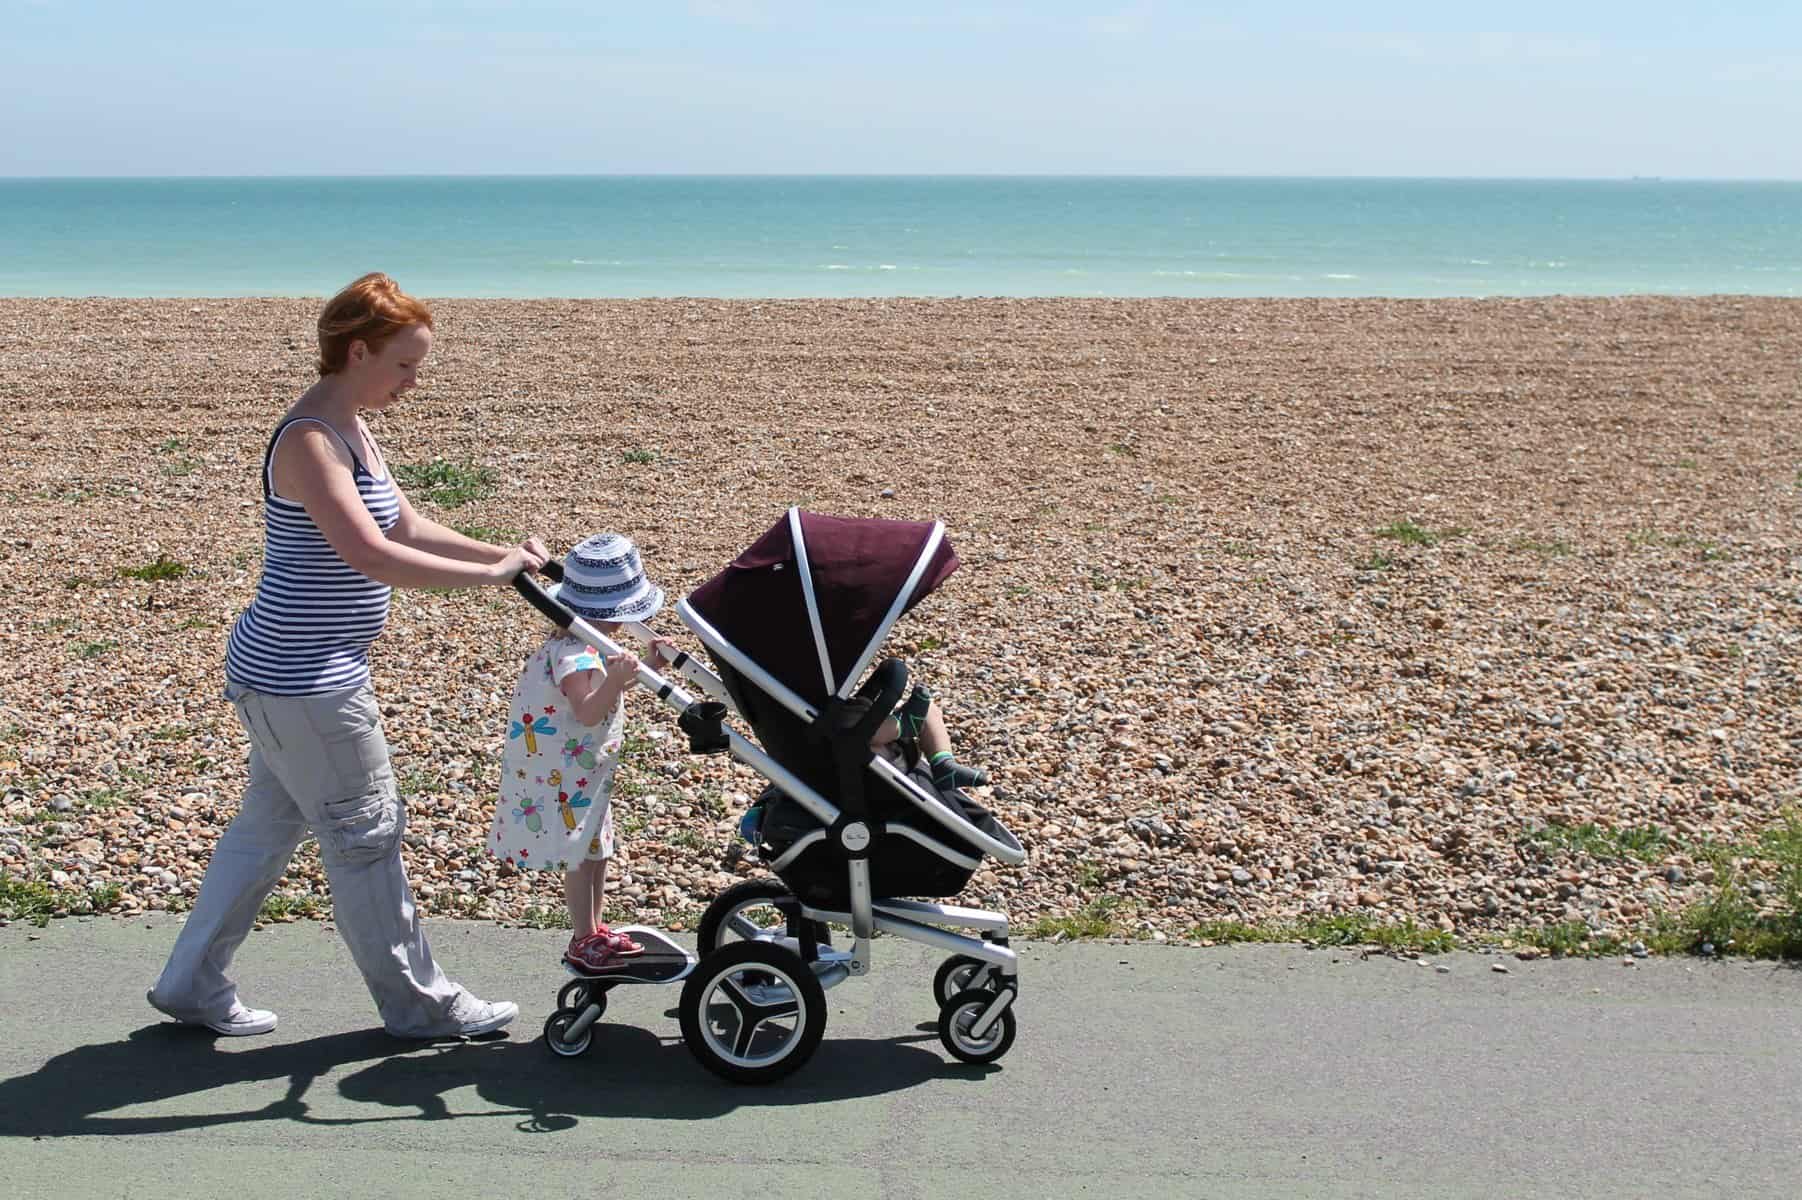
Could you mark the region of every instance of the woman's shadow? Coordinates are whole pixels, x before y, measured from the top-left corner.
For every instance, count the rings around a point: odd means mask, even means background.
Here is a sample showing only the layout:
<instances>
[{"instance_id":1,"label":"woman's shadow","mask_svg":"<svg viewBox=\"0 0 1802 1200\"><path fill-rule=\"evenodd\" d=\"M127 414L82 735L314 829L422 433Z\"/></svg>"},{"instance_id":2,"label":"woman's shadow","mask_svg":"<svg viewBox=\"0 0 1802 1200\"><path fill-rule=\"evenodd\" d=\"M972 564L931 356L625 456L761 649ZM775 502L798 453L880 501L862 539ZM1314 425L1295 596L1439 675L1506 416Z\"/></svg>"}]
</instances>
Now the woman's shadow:
<instances>
[{"instance_id":1,"label":"woman's shadow","mask_svg":"<svg viewBox=\"0 0 1802 1200\"><path fill-rule=\"evenodd\" d=\"M787 1079L762 1087L729 1085L703 1070L678 1038L664 1039L636 1026L596 1025L593 1045L581 1059L559 1059L538 1038L517 1030L514 1037L421 1046L399 1041L377 1029L241 1049L223 1049L217 1039L195 1030L160 1022L134 1031L125 1040L75 1048L50 1060L30 1074L0 1081L0 1137L157 1133L258 1121L289 1121L311 1125L514 1116L522 1132L556 1132L574 1127L583 1118L707 1119L746 1106L813 1104L902 1090L932 1079L979 1079L996 1067L969 1067L914 1044L938 1039L923 1033L894 1039L826 1038L810 1061ZM259 1106L223 1111L202 1102L195 1112L149 1116L120 1112L222 1089L279 1084L280 1093ZM308 1093L319 1079L337 1069L369 1062L338 1082L338 1099L388 1110L376 1113L354 1110L343 1115L316 1115ZM486 1104L460 1112L454 1094L472 1087ZM327 1102L330 1114L339 1114L348 1106Z\"/></svg>"}]
</instances>

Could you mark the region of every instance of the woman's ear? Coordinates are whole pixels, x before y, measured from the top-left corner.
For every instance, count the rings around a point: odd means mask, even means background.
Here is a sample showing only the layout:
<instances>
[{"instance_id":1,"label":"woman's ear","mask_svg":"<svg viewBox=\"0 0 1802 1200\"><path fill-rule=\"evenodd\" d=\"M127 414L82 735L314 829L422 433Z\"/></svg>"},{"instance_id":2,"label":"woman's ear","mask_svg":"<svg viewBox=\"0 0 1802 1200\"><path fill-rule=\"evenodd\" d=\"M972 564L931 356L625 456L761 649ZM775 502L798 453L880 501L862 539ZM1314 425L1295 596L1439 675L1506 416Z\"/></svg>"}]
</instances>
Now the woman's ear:
<instances>
[{"instance_id":1,"label":"woman's ear","mask_svg":"<svg viewBox=\"0 0 1802 1200\"><path fill-rule=\"evenodd\" d=\"M360 364L369 356L369 349L367 343L359 338L351 342L347 352L347 364Z\"/></svg>"}]
</instances>

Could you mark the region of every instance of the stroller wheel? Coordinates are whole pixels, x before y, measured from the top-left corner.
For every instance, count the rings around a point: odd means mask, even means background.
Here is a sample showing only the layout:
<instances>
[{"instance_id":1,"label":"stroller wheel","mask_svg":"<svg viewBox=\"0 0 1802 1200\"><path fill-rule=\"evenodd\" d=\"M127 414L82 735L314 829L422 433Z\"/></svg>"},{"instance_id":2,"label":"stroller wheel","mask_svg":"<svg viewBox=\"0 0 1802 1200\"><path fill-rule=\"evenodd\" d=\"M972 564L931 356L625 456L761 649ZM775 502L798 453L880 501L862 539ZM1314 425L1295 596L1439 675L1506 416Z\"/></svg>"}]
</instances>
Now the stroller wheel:
<instances>
[{"instance_id":1,"label":"stroller wheel","mask_svg":"<svg viewBox=\"0 0 1802 1200\"><path fill-rule=\"evenodd\" d=\"M739 941L772 941L787 935L797 900L779 879L759 878L740 882L725 890L709 904L697 928L697 954L703 958L715 950ZM831 945L829 928L824 922L812 921L811 926L816 945Z\"/></svg>"},{"instance_id":2,"label":"stroller wheel","mask_svg":"<svg viewBox=\"0 0 1802 1200\"><path fill-rule=\"evenodd\" d=\"M566 1040L566 1032L582 1014L581 1010L563 1008L553 1013L544 1026L544 1040L548 1050L561 1057L577 1057L589 1050L593 1035L592 1024L585 1027L579 1036L572 1040Z\"/></svg>"},{"instance_id":3,"label":"stroller wheel","mask_svg":"<svg viewBox=\"0 0 1802 1200\"><path fill-rule=\"evenodd\" d=\"M579 1011L587 1005L591 1000L605 1006L605 990L596 990L591 996L588 981L581 979L573 979L563 985L558 994L556 1008L561 1009L570 1009Z\"/></svg>"},{"instance_id":4,"label":"stroller wheel","mask_svg":"<svg viewBox=\"0 0 1802 1200\"><path fill-rule=\"evenodd\" d=\"M679 1011L682 1034L691 1052L704 1067L731 1082L762 1084L783 1078L806 1063L823 1038L826 1015L825 996L819 981L799 955L775 943L754 941L731 944L706 956L684 984Z\"/></svg>"},{"instance_id":5,"label":"stroller wheel","mask_svg":"<svg viewBox=\"0 0 1802 1200\"><path fill-rule=\"evenodd\" d=\"M973 989L959 993L944 1004L939 1016L939 1036L947 1051L956 1058L967 1063L985 1064L999 1059L1012 1045L1016 1032L1016 1021L1011 1006L1004 1010L980 1038L971 1031L979 1016L997 999L997 992L981 989Z\"/></svg>"},{"instance_id":6,"label":"stroller wheel","mask_svg":"<svg viewBox=\"0 0 1802 1200\"><path fill-rule=\"evenodd\" d=\"M959 993L974 988L992 992L995 988L993 972L989 965L976 958L964 955L954 955L941 964L935 976L933 985L935 1000L941 1007Z\"/></svg>"},{"instance_id":7,"label":"stroller wheel","mask_svg":"<svg viewBox=\"0 0 1802 1200\"><path fill-rule=\"evenodd\" d=\"M599 1004L603 1013L607 1011L607 989L603 987L594 987L585 979L572 979L557 990L557 1007L569 1009L574 1012L580 1012L591 1004ZM600 1013L595 1013L595 1020L600 1020Z\"/></svg>"}]
</instances>

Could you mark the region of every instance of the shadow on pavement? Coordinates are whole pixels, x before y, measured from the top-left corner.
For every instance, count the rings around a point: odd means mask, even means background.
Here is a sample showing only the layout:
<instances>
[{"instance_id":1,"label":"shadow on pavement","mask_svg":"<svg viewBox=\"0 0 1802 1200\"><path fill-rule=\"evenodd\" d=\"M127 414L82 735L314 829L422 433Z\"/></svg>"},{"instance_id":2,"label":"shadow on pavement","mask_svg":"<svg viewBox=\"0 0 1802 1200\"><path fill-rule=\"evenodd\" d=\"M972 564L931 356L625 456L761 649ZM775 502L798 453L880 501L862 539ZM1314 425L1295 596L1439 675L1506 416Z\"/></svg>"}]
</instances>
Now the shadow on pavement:
<instances>
[{"instance_id":1,"label":"shadow on pavement","mask_svg":"<svg viewBox=\"0 0 1802 1200\"><path fill-rule=\"evenodd\" d=\"M375 1030L246 1047L166 1022L138 1029L123 1041L79 1047L56 1057L31 1074L0 1081L0 1137L144 1134L262 1121L352 1125L372 1122L512 1117L521 1132L543 1133L568 1131L585 1118L707 1119L741 1108L817 1104L902 1090L932 1079L979 1079L1000 1068L969 1066L942 1058L935 1037L825 1039L811 1061L782 1082L758 1088L727 1084L701 1069L681 1042L626 1025L597 1025L594 1045L579 1059L558 1059L533 1036L414 1046ZM256 1108L134 1116L117 1111L263 1083L281 1086L281 1094ZM369 1064L343 1078L324 1106L336 1115L314 1115L308 1093L323 1075L362 1063ZM472 1087L485 1104L470 1109L462 1092ZM389 1111L358 1111L338 1101ZM908 1043L932 1042L930 1051Z\"/></svg>"}]
</instances>

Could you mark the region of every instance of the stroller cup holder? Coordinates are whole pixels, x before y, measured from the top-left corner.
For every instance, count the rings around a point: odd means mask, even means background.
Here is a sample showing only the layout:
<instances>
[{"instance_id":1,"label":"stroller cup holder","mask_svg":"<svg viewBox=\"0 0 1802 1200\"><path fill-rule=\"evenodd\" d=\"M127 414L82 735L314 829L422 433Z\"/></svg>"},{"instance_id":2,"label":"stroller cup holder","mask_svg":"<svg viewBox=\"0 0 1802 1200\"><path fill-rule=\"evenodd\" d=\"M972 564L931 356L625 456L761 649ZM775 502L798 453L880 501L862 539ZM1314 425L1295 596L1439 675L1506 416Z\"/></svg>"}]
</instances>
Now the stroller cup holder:
<instances>
[{"instance_id":1,"label":"stroller cup holder","mask_svg":"<svg viewBox=\"0 0 1802 1200\"><path fill-rule=\"evenodd\" d=\"M726 705L717 701L696 701L683 710L678 717L678 727L688 736L690 753L701 755L717 754L730 750L730 736L721 725L727 713Z\"/></svg>"}]
</instances>

